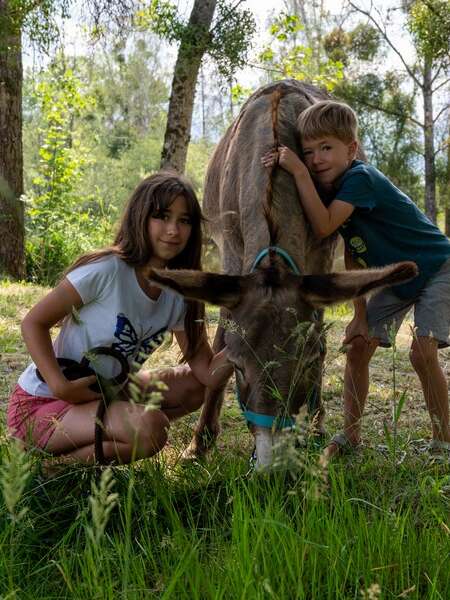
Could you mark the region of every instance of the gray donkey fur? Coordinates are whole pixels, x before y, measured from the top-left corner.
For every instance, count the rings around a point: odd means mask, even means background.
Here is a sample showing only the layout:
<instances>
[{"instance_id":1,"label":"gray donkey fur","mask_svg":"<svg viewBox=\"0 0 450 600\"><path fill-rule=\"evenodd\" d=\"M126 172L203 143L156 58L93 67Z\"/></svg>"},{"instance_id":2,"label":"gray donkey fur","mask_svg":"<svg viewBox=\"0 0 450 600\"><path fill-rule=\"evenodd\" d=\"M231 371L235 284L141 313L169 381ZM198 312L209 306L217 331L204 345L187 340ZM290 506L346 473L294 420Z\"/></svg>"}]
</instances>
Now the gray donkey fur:
<instances>
[{"instance_id":1,"label":"gray donkey fur","mask_svg":"<svg viewBox=\"0 0 450 600\"><path fill-rule=\"evenodd\" d=\"M270 244L267 222L262 208L268 183L268 173L261 163L261 156L271 149L274 143L272 120L272 93L281 88L284 92L278 110L277 128L280 143L300 153L299 137L296 128L296 121L300 113L314 102L325 99L326 95L315 87L293 80L289 80L262 87L248 99L236 120L230 127L217 146L209 164L205 182L203 209L208 221L211 235L220 250L223 271L228 274L248 274L259 251ZM314 235L302 210L292 176L279 168L274 174L273 185L273 196L279 233L278 245L288 252L304 274L330 272L333 256L334 240L319 241ZM205 428L213 438L218 432L218 417L222 400L219 393L212 396L208 394L203 412L209 423L199 423L201 431L197 431L190 450L196 454L204 450ZM323 415L320 397L322 359L319 357L315 365L315 372L312 376L316 390L303 390L303 394L313 400L309 408L311 413L317 413L317 424L319 428ZM301 308L297 319L304 321L311 320L313 309L305 303ZM224 343L224 331L219 327L214 344L214 350L220 349Z\"/></svg>"},{"instance_id":2,"label":"gray donkey fur","mask_svg":"<svg viewBox=\"0 0 450 600\"><path fill-rule=\"evenodd\" d=\"M219 351L226 343L230 360L234 365L242 399L252 412L269 415L296 414L300 406L307 401L310 415L315 415L316 428L321 430L323 415L321 396L322 367L325 350L321 334L323 313L318 307L359 296L376 289L412 278L416 273L415 263L402 263L381 269L323 275L331 269L335 240L318 241L304 216L292 176L281 169L276 168L272 175L273 203L267 211L266 193L270 175L261 163L261 156L274 146L274 127L278 142L300 153L299 137L296 128L297 117L306 107L327 96L312 86L291 79L263 87L249 98L238 117L220 141L211 159L206 177L203 208L213 237L221 252L224 275L210 273L153 271L152 279L188 297L221 305L223 317L229 319L231 326L218 326L213 351ZM219 429L218 421L223 395L223 390L207 394L200 418L186 456L198 456L205 452L217 436ZM261 250L276 242L298 265L302 276L296 276L278 255L271 252L251 274L253 261ZM281 91L276 120L272 123L274 94ZM254 426L255 437L259 433Z\"/></svg>"}]
</instances>

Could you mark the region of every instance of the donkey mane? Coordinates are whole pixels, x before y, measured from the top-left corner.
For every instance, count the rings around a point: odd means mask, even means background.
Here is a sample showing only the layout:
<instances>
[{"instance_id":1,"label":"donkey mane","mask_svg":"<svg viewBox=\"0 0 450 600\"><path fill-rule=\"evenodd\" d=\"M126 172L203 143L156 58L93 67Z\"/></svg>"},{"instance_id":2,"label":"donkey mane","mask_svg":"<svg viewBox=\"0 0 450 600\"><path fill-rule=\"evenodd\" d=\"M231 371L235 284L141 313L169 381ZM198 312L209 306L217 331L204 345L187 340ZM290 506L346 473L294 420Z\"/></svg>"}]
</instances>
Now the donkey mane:
<instances>
[{"instance_id":1,"label":"donkey mane","mask_svg":"<svg viewBox=\"0 0 450 600\"><path fill-rule=\"evenodd\" d=\"M276 164L272 166L269 176L266 192L265 202L263 205L263 209L266 221L268 226L270 243L273 247L279 241L279 227L275 219L274 211L273 190L273 177L278 165ZM278 111L280 102L282 95L282 88L278 88L272 93L271 106L271 117L273 137L273 151L277 151L279 144L278 121Z\"/></svg>"}]
</instances>

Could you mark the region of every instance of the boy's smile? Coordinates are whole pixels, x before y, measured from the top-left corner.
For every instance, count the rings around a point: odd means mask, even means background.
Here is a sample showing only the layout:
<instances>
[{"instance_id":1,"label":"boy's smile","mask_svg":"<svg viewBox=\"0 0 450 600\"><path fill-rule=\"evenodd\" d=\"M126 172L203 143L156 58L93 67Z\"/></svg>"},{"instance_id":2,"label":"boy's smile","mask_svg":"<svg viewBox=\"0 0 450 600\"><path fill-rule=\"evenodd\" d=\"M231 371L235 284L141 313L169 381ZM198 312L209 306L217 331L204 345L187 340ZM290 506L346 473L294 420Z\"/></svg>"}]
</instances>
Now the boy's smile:
<instances>
[{"instance_id":1,"label":"boy's smile","mask_svg":"<svg viewBox=\"0 0 450 600\"><path fill-rule=\"evenodd\" d=\"M323 185L329 185L334 183L350 166L356 155L357 149L357 141L346 143L333 136L327 136L315 139L304 139L302 143L304 159L304 161L313 179Z\"/></svg>"}]
</instances>

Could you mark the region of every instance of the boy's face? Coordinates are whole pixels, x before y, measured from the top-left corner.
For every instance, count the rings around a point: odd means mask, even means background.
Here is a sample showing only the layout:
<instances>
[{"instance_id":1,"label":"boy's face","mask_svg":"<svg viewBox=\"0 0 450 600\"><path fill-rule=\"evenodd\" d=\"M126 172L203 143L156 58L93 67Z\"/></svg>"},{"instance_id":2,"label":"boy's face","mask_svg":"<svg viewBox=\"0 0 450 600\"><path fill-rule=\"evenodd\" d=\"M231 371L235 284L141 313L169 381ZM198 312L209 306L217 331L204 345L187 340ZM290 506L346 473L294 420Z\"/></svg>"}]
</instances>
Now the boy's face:
<instances>
[{"instance_id":1,"label":"boy's face","mask_svg":"<svg viewBox=\"0 0 450 600\"><path fill-rule=\"evenodd\" d=\"M304 161L313 179L325 187L332 185L350 166L356 155L357 149L357 141L346 143L335 137L330 136L313 139L304 139L302 143L304 159Z\"/></svg>"}]
</instances>

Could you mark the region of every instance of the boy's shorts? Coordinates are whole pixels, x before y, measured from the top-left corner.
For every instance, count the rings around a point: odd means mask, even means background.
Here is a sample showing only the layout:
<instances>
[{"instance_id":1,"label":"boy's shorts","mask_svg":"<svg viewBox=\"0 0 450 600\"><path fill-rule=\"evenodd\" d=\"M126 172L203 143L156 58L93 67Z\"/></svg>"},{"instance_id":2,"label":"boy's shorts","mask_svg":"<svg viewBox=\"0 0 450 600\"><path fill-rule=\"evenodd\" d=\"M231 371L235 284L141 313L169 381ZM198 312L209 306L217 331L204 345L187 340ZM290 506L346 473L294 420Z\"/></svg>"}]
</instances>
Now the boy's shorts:
<instances>
[{"instance_id":1,"label":"boy's shorts","mask_svg":"<svg viewBox=\"0 0 450 600\"><path fill-rule=\"evenodd\" d=\"M391 347L392 336L396 335L404 318L410 309L414 306L414 336L432 337L437 340L439 349L450 346L450 258L443 265L437 273L429 279L419 295L411 299L400 299L393 293L391 288L387 288L370 298L367 305L367 315L370 337L379 338L381 347Z\"/></svg>"}]
</instances>

